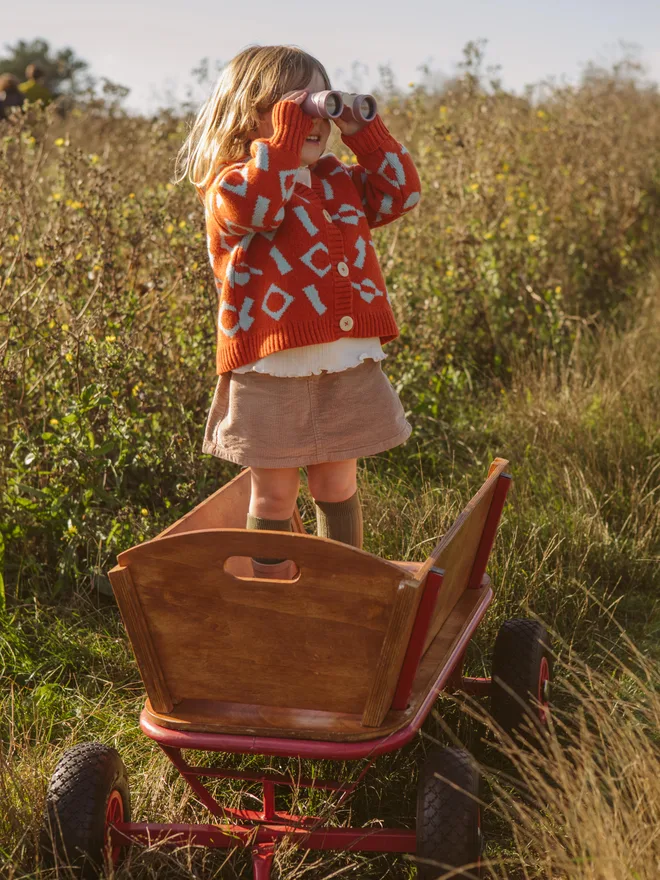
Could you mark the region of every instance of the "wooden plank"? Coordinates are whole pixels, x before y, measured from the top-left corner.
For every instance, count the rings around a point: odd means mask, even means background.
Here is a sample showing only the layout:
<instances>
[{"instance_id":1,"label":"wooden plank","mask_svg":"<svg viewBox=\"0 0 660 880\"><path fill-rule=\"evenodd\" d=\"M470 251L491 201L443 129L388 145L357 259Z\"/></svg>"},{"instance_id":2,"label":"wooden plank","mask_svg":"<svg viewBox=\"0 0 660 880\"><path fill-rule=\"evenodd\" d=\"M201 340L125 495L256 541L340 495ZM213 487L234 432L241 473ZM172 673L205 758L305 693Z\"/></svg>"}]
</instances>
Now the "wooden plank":
<instances>
[{"instance_id":1,"label":"wooden plank","mask_svg":"<svg viewBox=\"0 0 660 880\"><path fill-rule=\"evenodd\" d=\"M420 584L415 581L402 581L397 589L387 631L384 638L376 670L362 718L362 724L366 727L376 727L380 726L391 705L410 638L421 594Z\"/></svg>"},{"instance_id":2,"label":"wooden plank","mask_svg":"<svg viewBox=\"0 0 660 880\"><path fill-rule=\"evenodd\" d=\"M475 626L474 622L483 612L492 597L490 588L466 591L459 601L433 644L422 660L413 687L410 703L406 711L390 711L379 728L363 727L362 714L293 709L242 703L225 703L206 700L182 700L170 714L157 713L148 701L145 710L148 718L154 723L170 729L241 735L267 736L334 741L356 741L367 740L393 733L405 726L414 716L451 655L454 646L464 633Z\"/></svg>"},{"instance_id":3,"label":"wooden plank","mask_svg":"<svg viewBox=\"0 0 660 880\"><path fill-rule=\"evenodd\" d=\"M248 467L174 523L158 534L155 538L162 538L174 534L211 528L245 528L251 493L251 481L250 470ZM305 530L297 505L292 516L292 528L294 532L304 534Z\"/></svg>"},{"instance_id":4,"label":"wooden plank","mask_svg":"<svg viewBox=\"0 0 660 880\"><path fill-rule=\"evenodd\" d=\"M426 651L443 625L459 598L467 587L493 495L500 475L508 465L508 461L498 458L491 466L488 478L438 543L425 563L420 569L417 576L421 579L433 566L445 571L442 589L439 594L432 618L424 649Z\"/></svg>"},{"instance_id":5,"label":"wooden plank","mask_svg":"<svg viewBox=\"0 0 660 880\"><path fill-rule=\"evenodd\" d=\"M292 533L220 529L173 534L120 553L120 565L129 566L173 700L211 700L291 708L363 713L402 575L400 568L354 547L326 539ZM279 556L295 560L301 572L293 582L236 577L224 569L224 561L231 556Z\"/></svg>"},{"instance_id":6,"label":"wooden plank","mask_svg":"<svg viewBox=\"0 0 660 880\"><path fill-rule=\"evenodd\" d=\"M242 471L234 478L215 492L178 520L156 536L153 540L162 538L183 532L195 531L211 528L245 528L251 492L251 483L250 468Z\"/></svg>"},{"instance_id":7,"label":"wooden plank","mask_svg":"<svg viewBox=\"0 0 660 880\"><path fill-rule=\"evenodd\" d=\"M144 684L152 704L157 711L167 713L174 707L157 654L155 650L147 622L128 567L117 566L108 573L122 618L129 637Z\"/></svg>"}]
</instances>

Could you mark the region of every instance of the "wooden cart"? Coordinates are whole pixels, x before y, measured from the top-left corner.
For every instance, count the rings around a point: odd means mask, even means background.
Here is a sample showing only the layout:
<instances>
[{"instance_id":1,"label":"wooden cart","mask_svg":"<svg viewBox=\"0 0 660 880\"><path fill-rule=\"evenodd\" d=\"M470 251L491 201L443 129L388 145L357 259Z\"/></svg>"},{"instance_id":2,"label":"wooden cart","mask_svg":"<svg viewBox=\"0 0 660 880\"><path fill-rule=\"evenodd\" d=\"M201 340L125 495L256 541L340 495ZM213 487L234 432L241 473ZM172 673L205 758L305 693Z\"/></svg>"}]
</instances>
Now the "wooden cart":
<instances>
[{"instance_id":1,"label":"wooden cart","mask_svg":"<svg viewBox=\"0 0 660 880\"><path fill-rule=\"evenodd\" d=\"M323 788L349 796L377 755L396 750L412 739L446 685L479 694L492 692L493 708L504 728L514 729L528 713L541 725L547 711L550 658L545 630L533 621L508 621L498 637L502 683L462 677L462 660L468 644L494 596L486 567L511 479L504 459L495 459L482 486L424 562L391 562L339 542L307 535L296 513L293 533L246 531L245 526L250 494L250 472L246 470L152 540L122 552L109 575L148 697L139 722L144 733L157 742L219 824L178 825L131 821L128 782L118 753L98 743L85 743L68 751L56 769L48 799L50 823L61 829L59 842L70 860L79 850L83 872L103 855L116 862L125 844L161 841L226 848L240 845L252 847L255 880L269 879L274 845L285 837L305 848L417 853L420 876L438 876L423 860L473 868L465 876L480 876L481 832L475 765L466 754L453 748L432 756L420 779L417 830L331 827L318 818L294 816L275 809L275 785ZM327 779L302 779L296 775L192 767L183 757L182 749L317 759L366 759L367 766L351 786ZM102 780L88 810L99 814L91 840L65 837L72 808L61 794L70 778ZM236 810L218 803L200 778L239 778L263 784L263 805L260 811ZM300 572L293 581L254 579L250 557L294 559ZM509 658L525 656L523 676Z\"/></svg>"}]
</instances>

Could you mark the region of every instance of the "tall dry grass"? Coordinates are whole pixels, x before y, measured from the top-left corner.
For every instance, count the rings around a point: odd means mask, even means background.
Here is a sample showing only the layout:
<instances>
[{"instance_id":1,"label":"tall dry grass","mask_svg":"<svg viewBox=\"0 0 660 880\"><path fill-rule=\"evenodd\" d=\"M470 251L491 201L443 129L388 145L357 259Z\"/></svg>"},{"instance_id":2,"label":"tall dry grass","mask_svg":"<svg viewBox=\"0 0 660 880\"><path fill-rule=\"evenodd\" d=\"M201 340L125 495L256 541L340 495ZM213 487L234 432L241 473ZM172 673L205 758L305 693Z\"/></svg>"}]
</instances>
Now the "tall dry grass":
<instances>
[{"instance_id":1,"label":"tall dry grass","mask_svg":"<svg viewBox=\"0 0 660 880\"><path fill-rule=\"evenodd\" d=\"M501 619L536 613L557 633L564 684L559 693L554 736L541 758L482 742L467 708L444 701L413 748L379 760L372 778L350 803L356 821L411 821L416 767L431 738L460 737L487 769L491 872L496 878L655 878L657 633L660 541L660 380L658 242L660 113L658 92L624 77L600 75L575 88L557 88L542 105L498 91L486 93L470 75L439 96L417 89L410 98L385 101L385 120L416 157L425 188L420 210L378 234L376 242L402 332L385 363L413 421L414 437L404 448L363 463L361 473L368 549L391 559L422 558L482 481L490 458L501 454L512 460L514 487L489 569L498 594L467 659L472 673L488 672L490 648ZM38 865L36 844L45 784L64 747L90 738L115 744L130 769L136 817L147 819L209 819L135 726L143 694L123 628L102 589L117 552L159 531L234 473L235 468L199 454L201 431L212 391L215 311L198 205L191 192L167 184L184 125L169 115L150 120L122 118L97 108L62 120L28 113L4 127L0 149L0 323L0 446L0 571L5 587L0 606L0 874L14 879L47 876ZM412 877L413 867L406 860L280 851L278 865L281 877ZM195 853L134 852L123 877L244 877L248 862ZM331 811L326 799L299 797L301 807ZM311 528L314 508L304 490L302 511ZM241 786L230 784L226 795L238 801ZM621 625L631 634L638 654L620 633Z\"/></svg>"}]
</instances>

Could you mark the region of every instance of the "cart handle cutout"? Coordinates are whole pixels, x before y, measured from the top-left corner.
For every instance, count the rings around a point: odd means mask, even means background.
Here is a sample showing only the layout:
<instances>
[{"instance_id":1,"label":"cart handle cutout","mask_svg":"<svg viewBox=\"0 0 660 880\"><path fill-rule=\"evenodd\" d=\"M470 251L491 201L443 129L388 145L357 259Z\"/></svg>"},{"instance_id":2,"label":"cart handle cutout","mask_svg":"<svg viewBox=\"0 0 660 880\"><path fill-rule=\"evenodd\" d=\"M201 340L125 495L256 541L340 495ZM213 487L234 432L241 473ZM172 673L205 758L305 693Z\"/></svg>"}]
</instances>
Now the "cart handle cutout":
<instances>
[{"instance_id":1,"label":"cart handle cutout","mask_svg":"<svg viewBox=\"0 0 660 880\"><path fill-rule=\"evenodd\" d=\"M298 582L301 577L301 570L297 562L298 571L293 578L276 578L262 577L256 574L248 575L237 574L236 571L249 571L252 565L252 558L244 556L231 556L226 558L223 564L224 573L238 580L248 583L258 584L269 583L293 584Z\"/></svg>"}]
</instances>

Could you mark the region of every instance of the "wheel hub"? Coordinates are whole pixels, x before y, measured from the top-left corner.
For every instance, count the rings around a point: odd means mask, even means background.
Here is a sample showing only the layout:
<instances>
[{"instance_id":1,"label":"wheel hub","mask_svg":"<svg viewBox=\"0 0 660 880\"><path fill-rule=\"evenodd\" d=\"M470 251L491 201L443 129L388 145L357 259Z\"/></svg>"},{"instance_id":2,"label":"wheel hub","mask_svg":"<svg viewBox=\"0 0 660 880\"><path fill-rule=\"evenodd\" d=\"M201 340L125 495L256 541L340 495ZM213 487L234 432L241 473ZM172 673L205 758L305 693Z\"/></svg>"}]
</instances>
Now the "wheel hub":
<instances>
[{"instance_id":1,"label":"wheel hub","mask_svg":"<svg viewBox=\"0 0 660 880\"><path fill-rule=\"evenodd\" d=\"M115 866L118 864L121 850L121 845L111 845L110 838L111 827L124 820L124 806L122 797L120 792L115 789L111 792L106 809L106 819L105 823L106 837L106 850L110 862Z\"/></svg>"}]
</instances>

